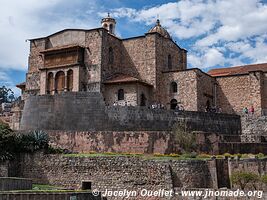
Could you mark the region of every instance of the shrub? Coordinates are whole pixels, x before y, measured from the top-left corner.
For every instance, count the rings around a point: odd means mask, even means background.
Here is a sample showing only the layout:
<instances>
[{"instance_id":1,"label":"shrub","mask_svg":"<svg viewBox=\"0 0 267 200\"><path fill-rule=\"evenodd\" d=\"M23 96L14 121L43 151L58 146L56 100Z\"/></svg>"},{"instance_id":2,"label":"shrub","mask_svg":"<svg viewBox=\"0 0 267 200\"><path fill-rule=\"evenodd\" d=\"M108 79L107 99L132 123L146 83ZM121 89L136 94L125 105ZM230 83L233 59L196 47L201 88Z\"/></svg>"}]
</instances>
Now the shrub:
<instances>
[{"instance_id":1,"label":"shrub","mask_svg":"<svg viewBox=\"0 0 267 200\"><path fill-rule=\"evenodd\" d=\"M159 153L157 153L152 154L156 157L165 157L167 155Z\"/></svg>"},{"instance_id":2,"label":"shrub","mask_svg":"<svg viewBox=\"0 0 267 200\"><path fill-rule=\"evenodd\" d=\"M196 158L197 157L197 153L195 152L191 152L193 153L186 153L181 156L184 158Z\"/></svg>"},{"instance_id":3,"label":"shrub","mask_svg":"<svg viewBox=\"0 0 267 200\"><path fill-rule=\"evenodd\" d=\"M207 154L201 154L196 157L198 158L205 158L203 159L207 158L208 159L212 157L211 155Z\"/></svg>"},{"instance_id":4,"label":"shrub","mask_svg":"<svg viewBox=\"0 0 267 200\"><path fill-rule=\"evenodd\" d=\"M255 190L256 188L256 183L259 182L260 179L258 175L254 173L250 172L243 172L237 171L239 172L235 172L231 175L231 179L232 183L238 185L243 191L249 183L250 184L254 187Z\"/></svg>"},{"instance_id":5,"label":"shrub","mask_svg":"<svg viewBox=\"0 0 267 200\"><path fill-rule=\"evenodd\" d=\"M172 153L168 155L171 157L179 157L181 155Z\"/></svg>"},{"instance_id":6,"label":"shrub","mask_svg":"<svg viewBox=\"0 0 267 200\"><path fill-rule=\"evenodd\" d=\"M264 158L266 156L262 153L258 153L260 154L257 154L258 158Z\"/></svg>"},{"instance_id":7,"label":"shrub","mask_svg":"<svg viewBox=\"0 0 267 200\"><path fill-rule=\"evenodd\" d=\"M190 132L187 131L185 126L181 124L178 124L174 126L173 131L174 139L177 144L178 144L181 149L183 153L189 153L191 152L196 151L197 146L196 141L196 137L194 133Z\"/></svg>"},{"instance_id":8,"label":"shrub","mask_svg":"<svg viewBox=\"0 0 267 200\"><path fill-rule=\"evenodd\" d=\"M262 176L261 178L262 184L263 182L266 186L267 184L267 174L266 174Z\"/></svg>"},{"instance_id":9,"label":"shrub","mask_svg":"<svg viewBox=\"0 0 267 200\"><path fill-rule=\"evenodd\" d=\"M22 152L33 152L42 149L48 149L49 139L48 134L43 131L38 131L37 130L24 134L17 134L17 140L18 146Z\"/></svg>"},{"instance_id":10,"label":"shrub","mask_svg":"<svg viewBox=\"0 0 267 200\"><path fill-rule=\"evenodd\" d=\"M1 122L0 123L0 160L5 161L3 160L8 160L12 159L16 155L20 153L29 152L33 152L42 149L48 150L49 144L48 136L45 132L41 131L35 131L24 134L20 133L16 134L10 129L8 125Z\"/></svg>"},{"instance_id":11,"label":"shrub","mask_svg":"<svg viewBox=\"0 0 267 200\"><path fill-rule=\"evenodd\" d=\"M233 156L229 153L225 153L222 155L226 158L231 158Z\"/></svg>"},{"instance_id":12,"label":"shrub","mask_svg":"<svg viewBox=\"0 0 267 200\"><path fill-rule=\"evenodd\" d=\"M14 135L12 130L10 129L8 125L2 122L0 122L0 160L4 161L5 160L11 159L14 155L15 147L16 149L16 144L15 135Z\"/></svg>"}]
</instances>

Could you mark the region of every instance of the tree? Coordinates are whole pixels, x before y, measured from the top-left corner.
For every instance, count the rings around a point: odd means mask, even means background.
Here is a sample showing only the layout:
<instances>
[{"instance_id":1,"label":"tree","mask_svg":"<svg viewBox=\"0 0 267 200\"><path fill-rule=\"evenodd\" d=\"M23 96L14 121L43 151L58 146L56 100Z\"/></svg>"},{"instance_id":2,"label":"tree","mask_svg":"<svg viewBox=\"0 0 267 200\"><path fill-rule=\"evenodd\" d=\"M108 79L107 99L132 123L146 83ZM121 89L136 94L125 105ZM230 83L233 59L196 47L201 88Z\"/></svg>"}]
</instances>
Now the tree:
<instances>
[{"instance_id":1,"label":"tree","mask_svg":"<svg viewBox=\"0 0 267 200\"><path fill-rule=\"evenodd\" d=\"M3 160L7 160L12 158L13 157L13 153L15 149L16 143L15 137L12 130L10 129L8 125L0 121L0 161Z\"/></svg>"},{"instance_id":2,"label":"tree","mask_svg":"<svg viewBox=\"0 0 267 200\"><path fill-rule=\"evenodd\" d=\"M6 103L11 102L15 100L14 92L9 88L5 87L7 86L3 86L1 87L0 85L0 103Z\"/></svg>"},{"instance_id":3,"label":"tree","mask_svg":"<svg viewBox=\"0 0 267 200\"><path fill-rule=\"evenodd\" d=\"M186 126L182 123L178 123L180 124L176 124L173 129L173 133L175 142L178 144L182 151L185 151L182 153L190 153L196 151L197 144L196 143L196 138L195 134L186 130Z\"/></svg>"},{"instance_id":4,"label":"tree","mask_svg":"<svg viewBox=\"0 0 267 200\"><path fill-rule=\"evenodd\" d=\"M258 175L254 173L250 172L246 172L236 171L238 172L234 172L231 176L231 179L232 183L237 185L243 190L245 189L247 185L251 184L254 188L255 189L256 189L256 185L259 181L260 179Z\"/></svg>"}]
</instances>

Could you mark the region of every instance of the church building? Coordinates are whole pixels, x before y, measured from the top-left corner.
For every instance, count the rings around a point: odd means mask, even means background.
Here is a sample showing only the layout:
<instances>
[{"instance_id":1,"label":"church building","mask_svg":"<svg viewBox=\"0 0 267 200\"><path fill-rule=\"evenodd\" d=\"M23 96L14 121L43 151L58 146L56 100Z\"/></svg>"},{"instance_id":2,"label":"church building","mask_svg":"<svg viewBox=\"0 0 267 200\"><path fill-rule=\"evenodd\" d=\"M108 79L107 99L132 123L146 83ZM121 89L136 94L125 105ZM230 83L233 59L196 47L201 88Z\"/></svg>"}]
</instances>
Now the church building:
<instances>
[{"instance_id":1,"label":"church building","mask_svg":"<svg viewBox=\"0 0 267 200\"><path fill-rule=\"evenodd\" d=\"M30 51L28 69L26 76L26 82L18 85L22 90L24 100L32 95L57 95L68 92L101 92L106 105L137 106L144 106L149 107L154 104L161 104L167 109L174 109L178 107L191 111L204 111L209 107L220 108L221 112L230 113L240 113L244 107L249 107L253 106L258 114L264 114L267 107L267 64L262 64L212 70L206 73L197 68L187 68L187 51L174 42L167 30L163 27L158 19L154 26L143 35L124 39L116 37L116 20L109 15L101 20L102 27L88 30L80 29L66 29L45 37L30 39Z\"/></svg>"}]
</instances>

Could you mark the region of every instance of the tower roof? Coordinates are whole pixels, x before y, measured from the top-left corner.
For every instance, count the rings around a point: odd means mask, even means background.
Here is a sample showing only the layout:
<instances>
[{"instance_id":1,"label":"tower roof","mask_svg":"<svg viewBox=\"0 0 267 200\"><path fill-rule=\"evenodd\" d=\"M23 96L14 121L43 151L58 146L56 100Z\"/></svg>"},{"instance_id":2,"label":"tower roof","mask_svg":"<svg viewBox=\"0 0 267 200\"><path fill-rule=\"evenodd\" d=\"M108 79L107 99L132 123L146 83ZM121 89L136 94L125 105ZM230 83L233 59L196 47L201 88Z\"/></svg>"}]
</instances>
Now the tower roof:
<instances>
[{"instance_id":1,"label":"tower roof","mask_svg":"<svg viewBox=\"0 0 267 200\"><path fill-rule=\"evenodd\" d=\"M164 37L170 39L171 39L171 37L167 30L161 26L160 21L161 20L157 19L156 25L148 31L148 33L152 33L156 32L160 34Z\"/></svg>"},{"instance_id":2,"label":"tower roof","mask_svg":"<svg viewBox=\"0 0 267 200\"><path fill-rule=\"evenodd\" d=\"M114 18L110 17L110 13L108 13L108 16L102 19L101 22L101 23L108 22L112 22L116 24L116 20Z\"/></svg>"}]
</instances>

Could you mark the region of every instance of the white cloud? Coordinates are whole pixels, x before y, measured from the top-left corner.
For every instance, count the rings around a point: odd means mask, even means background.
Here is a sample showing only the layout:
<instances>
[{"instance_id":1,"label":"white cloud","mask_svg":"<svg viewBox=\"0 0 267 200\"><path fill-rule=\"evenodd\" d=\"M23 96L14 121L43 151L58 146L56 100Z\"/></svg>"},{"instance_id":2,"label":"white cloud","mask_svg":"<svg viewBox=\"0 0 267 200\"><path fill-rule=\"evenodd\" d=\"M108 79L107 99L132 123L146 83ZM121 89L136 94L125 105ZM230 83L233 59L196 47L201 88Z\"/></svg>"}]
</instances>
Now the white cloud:
<instances>
[{"instance_id":1,"label":"white cloud","mask_svg":"<svg viewBox=\"0 0 267 200\"><path fill-rule=\"evenodd\" d=\"M77 27L82 28L91 28L97 26L96 18L92 17L88 17L93 15L90 11L90 9L94 9L94 0L89 2L84 1L58 0L48 0L44 1L30 0L2 0L0 10L0 69L8 69L27 70L27 59L29 51L29 44L24 41L29 38L41 37L47 35L65 28L73 28ZM81 9L86 9L88 12L81 12Z\"/></svg>"},{"instance_id":2,"label":"white cloud","mask_svg":"<svg viewBox=\"0 0 267 200\"><path fill-rule=\"evenodd\" d=\"M166 3L158 6L145 8L139 10L128 8L113 9L112 12L116 17L125 17L134 22L144 23L148 25L154 24L158 14L163 26L171 33L174 38L181 40L185 40L189 47L188 58L189 66L203 68L221 65L226 65L243 64L243 60L247 58L254 62L266 62L266 40L255 41L255 37L261 38L267 31L266 21L267 17L267 5L259 0L196 0L179 0L181 1L170 3ZM228 47L230 43L233 47ZM254 47L251 43L255 43Z\"/></svg>"}]
</instances>

